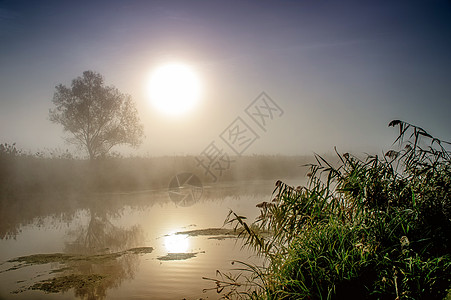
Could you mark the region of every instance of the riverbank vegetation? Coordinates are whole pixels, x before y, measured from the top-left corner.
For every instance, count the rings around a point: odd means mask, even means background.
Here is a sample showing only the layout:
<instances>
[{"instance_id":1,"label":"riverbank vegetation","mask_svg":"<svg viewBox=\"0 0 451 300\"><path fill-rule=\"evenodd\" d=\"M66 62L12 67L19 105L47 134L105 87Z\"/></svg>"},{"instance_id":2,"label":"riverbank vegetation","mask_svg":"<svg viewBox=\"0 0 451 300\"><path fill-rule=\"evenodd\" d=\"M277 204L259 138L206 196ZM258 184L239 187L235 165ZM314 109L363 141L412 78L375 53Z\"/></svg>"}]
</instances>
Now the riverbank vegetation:
<instances>
[{"instance_id":1,"label":"riverbank vegetation","mask_svg":"<svg viewBox=\"0 0 451 300\"><path fill-rule=\"evenodd\" d=\"M222 166L223 170L218 171L218 165L213 164L209 171L200 166L196 156L132 157L111 156L92 160L74 158L69 152L57 151L47 154L40 153L34 154L28 154L21 150L14 144L0 144L0 197L6 197L21 194L63 193L72 192L82 193L99 192L125 192L150 189L167 188L172 177L182 172L194 173L205 184L215 183L211 175L214 171L218 182L301 177L306 172L299 166L312 161L313 156L255 155L250 156L230 157L230 165Z\"/></svg>"},{"instance_id":2,"label":"riverbank vegetation","mask_svg":"<svg viewBox=\"0 0 451 300\"><path fill-rule=\"evenodd\" d=\"M293 187L277 180L273 201L260 204L261 216L251 223L236 212L230 212L226 223L245 228L242 234L245 238L244 247L249 247L265 260L264 266L257 266L242 262L235 262L239 267L239 275L220 272L217 279L213 279L217 290L226 298L238 297L260 299L444 299L451 282L451 158L449 148L450 144L433 137L423 129L395 119L389 126L398 127L397 150L388 151L383 157L370 155L363 161L348 153L338 155L339 163L334 165L322 157L317 155L317 163L310 165L309 181L307 186ZM270 236L259 233L271 231Z\"/></svg>"}]
</instances>

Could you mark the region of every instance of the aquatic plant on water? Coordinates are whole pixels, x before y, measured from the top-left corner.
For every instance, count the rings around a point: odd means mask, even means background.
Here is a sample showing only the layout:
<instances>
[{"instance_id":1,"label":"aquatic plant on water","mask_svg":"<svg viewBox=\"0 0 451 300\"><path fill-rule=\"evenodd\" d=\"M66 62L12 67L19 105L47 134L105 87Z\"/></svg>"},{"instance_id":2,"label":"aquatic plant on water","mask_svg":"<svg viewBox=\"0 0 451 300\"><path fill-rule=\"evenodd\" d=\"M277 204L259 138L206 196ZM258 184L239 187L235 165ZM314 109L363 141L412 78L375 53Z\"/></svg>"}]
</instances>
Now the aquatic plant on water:
<instances>
[{"instance_id":1,"label":"aquatic plant on water","mask_svg":"<svg viewBox=\"0 0 451 300\"><path fill-rule=\"evenodd\" d=\"M249 247L265 260L263 265L258 266L243 262L236 262L238 273L218 272L215 289L225 298L290 299L444 299L451 282L451 168L450 143L435 138L421 128L395 119L388 126L399 127L399 135L395 142L399 150L390 150L382 156L369 156L362 160L348 153L342 155L337 152L339 162L336 167L317 154L317 164L310 165L309 179L307 187L291 187L280 181L276 183L273 200L259 205L262 214L252 223L231 210L225 223L246 229L240 234L244 239L243 247Z\"/></svg>"}]
</instances>

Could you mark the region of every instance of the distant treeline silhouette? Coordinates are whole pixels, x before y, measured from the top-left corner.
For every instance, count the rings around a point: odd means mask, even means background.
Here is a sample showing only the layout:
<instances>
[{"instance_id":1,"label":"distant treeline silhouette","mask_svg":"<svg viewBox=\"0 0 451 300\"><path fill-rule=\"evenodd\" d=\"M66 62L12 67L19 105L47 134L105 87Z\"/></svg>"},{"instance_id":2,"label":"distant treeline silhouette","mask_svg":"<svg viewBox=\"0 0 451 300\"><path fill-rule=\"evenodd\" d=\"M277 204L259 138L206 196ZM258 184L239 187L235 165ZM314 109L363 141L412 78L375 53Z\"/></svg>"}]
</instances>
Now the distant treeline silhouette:
<instances>
[{"instance_id":1,"label":"distant treeline silhouette","mask_svg":"<svg viewBox=\"0 0 451 300\"><path fill-rule=\"evenodd\" d=\"M4 197L9 195L35 193L58 193L75 192L79 193L102 192L121 192L163 188L167 187L172 177L181 172L191 172L200 178L203 183L208 184L215 182L213 176L198 164L194 156L133 157L129 158L119 157L110 157L94 160L76 159L66 151L52 157L45 156L41 153L33 154L26 154L21 150L16 148L15 144L6 144L1 144L0 153L0 195ZM218 182L228 181L270 179L289 178L305 176L306 170L300 166L313 162L313 156L253 155L254 156L231 157L232 164L215 177ZM212 172L218 171L211 167Z\"/></svg>"}]
</instances>

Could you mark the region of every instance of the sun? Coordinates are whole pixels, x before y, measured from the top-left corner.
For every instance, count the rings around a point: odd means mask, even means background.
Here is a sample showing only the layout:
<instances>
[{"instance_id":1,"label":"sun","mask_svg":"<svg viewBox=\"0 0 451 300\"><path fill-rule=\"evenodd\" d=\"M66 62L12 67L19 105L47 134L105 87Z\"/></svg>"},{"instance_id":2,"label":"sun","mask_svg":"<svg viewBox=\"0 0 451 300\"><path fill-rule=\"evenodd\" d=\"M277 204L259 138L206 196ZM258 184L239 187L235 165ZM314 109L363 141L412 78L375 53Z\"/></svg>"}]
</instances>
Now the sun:
<instances>
[{"instance_id":1,"label":"sun","mask_svg":"<svg viewBox=\"0 0 451 300\"><path fill-rule=\"evenodd\" d=\"M187 65L180 63L169 63L159 67L152 72L148 85L149 98L153 106L162 113L169 115L180 115L188 112L195 108L199 101L201 94L201 86L199 78L193 68Z\"/></svg>"}]
</instances>

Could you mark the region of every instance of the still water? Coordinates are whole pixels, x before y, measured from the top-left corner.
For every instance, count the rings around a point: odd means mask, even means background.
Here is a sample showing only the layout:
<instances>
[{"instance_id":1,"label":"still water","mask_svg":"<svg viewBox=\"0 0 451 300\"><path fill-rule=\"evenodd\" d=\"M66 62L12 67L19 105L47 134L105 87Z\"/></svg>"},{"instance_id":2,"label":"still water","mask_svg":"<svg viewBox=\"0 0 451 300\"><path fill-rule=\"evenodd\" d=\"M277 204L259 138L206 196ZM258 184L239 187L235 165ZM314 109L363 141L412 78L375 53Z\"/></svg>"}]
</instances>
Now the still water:
<instances>
[{"instance_id":1,"label":"still water","mask_svg":"<svg viewBox=\"0 0 451 300\"><path fill-rule=\"evenodd\" d=\"M214 282L202 278L204 277L216 279L216 270L235 272L234 260L260 263L253 253L241 247L242 242L224 231L204 229L221 228L230 209L253 220L260 213L255 205L263 201L270 201L275 180L266 180L237 183L224 183L204 187L202 197L191 203L181 205L169 197L168 190L151 191L117 194L99 194L86 196L81 202L73 199L57 199L70 204L60 206L66 210L51 209L49 215L44 208L25 220L16 220L2 223L2 238L0 242L0 299L218 299ZM294 185L299 181L295 179L285 181ZM38 205L34 209L40 210L44 205ZM41 283L53 279L46 286ZM28 258L16 259L24 256Z\"/></svg>"}]
</instances>

